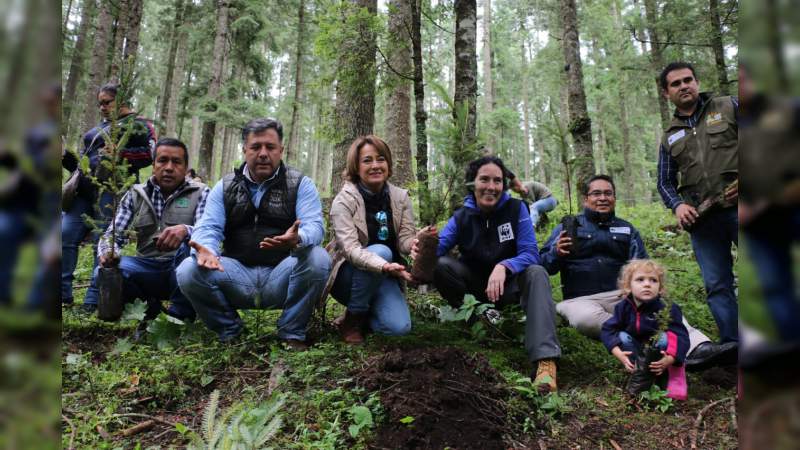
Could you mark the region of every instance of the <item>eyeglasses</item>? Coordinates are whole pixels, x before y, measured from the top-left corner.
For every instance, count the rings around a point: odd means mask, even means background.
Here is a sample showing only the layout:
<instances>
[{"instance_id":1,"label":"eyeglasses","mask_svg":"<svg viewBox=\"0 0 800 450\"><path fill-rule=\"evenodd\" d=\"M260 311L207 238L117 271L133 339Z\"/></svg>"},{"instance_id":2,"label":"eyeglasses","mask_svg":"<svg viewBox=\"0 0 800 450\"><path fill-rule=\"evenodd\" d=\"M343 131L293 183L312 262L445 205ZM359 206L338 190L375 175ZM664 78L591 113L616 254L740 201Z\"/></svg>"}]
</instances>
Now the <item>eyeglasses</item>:
<instances>
[{"instance_id":1,"label":"eyeglasses","mask_svg":"<svg viewBox=\"0 0 800 450\"><path fill-rule=\"evenodd\" d=\"M114 102L114 99L111 99L107 100L99 100L97 104L99 106L97 107L107 106Z\"/></svg>"},{"instance_id":2,"label":"eyeglasses","mask_svg":"<svg viewBox=\"0 0 800 450\"><path fill-rule=\"evenodd\" d=\"M382 241L386 241L389 236L389 232L387 224L387 213L384 211L380 211L375 214L375 218L379 225L378 236L377 234L378 239Z\"/></svg>"},{"instance_id":3,"label":"eyeglasses","mask_svg":"<svg viewBox=\"0 0 800 450\"><path fill-rule=\"evenodd\" d=\"M598 190L596 191L592 191L587 194L588 197L598 198L602 196L609 197L613 197L615 196L614 191L608 190L604 191L600 191Z\"/></svg>"}]
</instances>

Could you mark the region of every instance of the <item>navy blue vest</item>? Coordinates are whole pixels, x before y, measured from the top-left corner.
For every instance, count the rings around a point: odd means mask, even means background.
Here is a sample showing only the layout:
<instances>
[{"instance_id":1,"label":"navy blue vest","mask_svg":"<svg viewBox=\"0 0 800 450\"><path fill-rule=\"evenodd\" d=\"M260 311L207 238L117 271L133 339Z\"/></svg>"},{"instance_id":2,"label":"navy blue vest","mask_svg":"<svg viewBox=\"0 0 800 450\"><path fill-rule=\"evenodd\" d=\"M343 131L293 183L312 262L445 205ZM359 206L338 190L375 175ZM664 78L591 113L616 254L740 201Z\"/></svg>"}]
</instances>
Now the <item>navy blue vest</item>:
<instances>
[{"instance_id":1,"label":"navy blue vest","mask_svg":"<svg viewBox=\"0 0 800 450\"><path fill-rule=\"evenodd\" d=\"M467 265L474 274L483 278L488 278L495 265L501 261L516 256L518 252L517 245L517 226L519 219L521 201L512 197L487 217L477 209L462 207L453 214L458 228L457 243L461 256L460 260Z\"/></svg>"}]
</instances>

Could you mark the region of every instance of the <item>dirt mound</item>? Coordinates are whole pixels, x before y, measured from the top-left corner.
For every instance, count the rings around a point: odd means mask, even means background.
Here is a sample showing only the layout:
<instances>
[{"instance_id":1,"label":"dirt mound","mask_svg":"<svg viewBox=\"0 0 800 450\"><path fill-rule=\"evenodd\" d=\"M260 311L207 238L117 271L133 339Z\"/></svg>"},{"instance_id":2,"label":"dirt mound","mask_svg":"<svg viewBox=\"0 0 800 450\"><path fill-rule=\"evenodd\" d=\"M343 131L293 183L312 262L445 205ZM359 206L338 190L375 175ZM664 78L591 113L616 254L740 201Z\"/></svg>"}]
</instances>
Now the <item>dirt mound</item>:
<instances>
[{"instance_id":1,"label":"dirt mound","mask_svg":"<svg viewBox=\"0 0 800 450\"><path fill-rule=\"evenodd\" d=\"M377 427L375 440L370 447L374 449L441 449L449 447L454 450L479 449L483 450L504 449L502 438L505 429L506 416L505 400L508 394L503 387L501 377L482 355L471 356L458 348L431 348L427 349L397 350L371 358L366 369L356 376L357 382L368 390L380 392L380 399L387 415L387 422Z\"/></svg>"}]
</instances>

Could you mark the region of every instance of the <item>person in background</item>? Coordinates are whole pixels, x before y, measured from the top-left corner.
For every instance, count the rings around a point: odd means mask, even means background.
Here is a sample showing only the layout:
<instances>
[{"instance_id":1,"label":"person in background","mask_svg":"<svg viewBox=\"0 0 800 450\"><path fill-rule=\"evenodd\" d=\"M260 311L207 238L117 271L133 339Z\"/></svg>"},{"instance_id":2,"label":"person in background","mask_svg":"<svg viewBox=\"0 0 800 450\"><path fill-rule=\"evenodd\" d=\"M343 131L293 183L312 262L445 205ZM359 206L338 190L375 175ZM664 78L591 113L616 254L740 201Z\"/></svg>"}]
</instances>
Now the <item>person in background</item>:
<instances>
[{"instance_id":1,"label":"person in background","mask_svg":"<svg viewBox=\"0 0 800 450\"><path fill-rule=\"evenodd\" d=\"M98 106L102 118L101 123L87 132L83 137L83 149L78 156L71 152L65 152L62 158L62 166L71 173L79 169L79 158L88 157L91 174L102 179L104 169L100 162L108 156L105 151L106 146L105 137L110 133L112 118L117 111L117 125L121 131L131 127L132 131L124 148L120 149L119 156L129 164L129 173L138 179L138 170L152 164L152 156L156 140L156 133L151 121L138 116L129 103L129 99L116 99L120 87L112 82L101 87L98 93ZM91 217L100 230L105 229L113 213L112 207L114 199L112 193L99 191L87 174L81 174L74 201L68 210L62 212L61 223L62 245L61 291L62 303L70 305L73 301L72 284L77 263L79 246L92 229L85 221L84 215ZM97 307L99 292L96 287L90 287L85 294L82 309L85 313L93 313ZM93 233L93 242L96 246L101 230ZM92 268L93 274L98 264L96 256Z\"/></svg>"},{"instance_id":2,"label":"person in background","mask_svg":"<svg viewBox=\"0 0 800 450\"><path fill-rule=\"evenodd\" d=\"M547 186L535 181L521 182L515 178L510 182L510 188L521 196L530 203L530 213L533 226L536 228L539 223L540 219L547 219L546 213L555 209L557 205L557 201Z\"/></svg>"}]
</instances>

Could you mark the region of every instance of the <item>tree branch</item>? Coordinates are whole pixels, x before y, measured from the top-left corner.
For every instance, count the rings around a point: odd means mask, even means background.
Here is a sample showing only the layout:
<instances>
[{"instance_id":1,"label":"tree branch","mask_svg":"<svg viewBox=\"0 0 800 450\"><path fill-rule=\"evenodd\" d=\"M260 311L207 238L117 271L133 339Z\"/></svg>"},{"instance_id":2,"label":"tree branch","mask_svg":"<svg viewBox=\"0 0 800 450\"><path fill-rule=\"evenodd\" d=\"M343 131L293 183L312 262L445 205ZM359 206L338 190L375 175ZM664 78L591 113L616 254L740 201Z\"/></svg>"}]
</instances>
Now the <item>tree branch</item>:
<instances>
[{"instance_id":1,"label":"tree branch","mask_svg":"<svg viewBox=\"0 0 800 450\"><path fill-rule=\"evenodd\" d=\"M387 58L381 50L380 48L376 43L376 48L377 52L381 55L381 57L388 68L392 72L397 76L406 80L414 81L413 72L411 76L403 74L398 71L392 67Z\"/></svg>"},{"instance_id":2,"label":"tree branch","mask_svg":"<svg viewBox=\"0 0 800 450\"><path fill-rule=\"evenodd\" d=\"M455 36L455 32L453 31L448 30L444 28L436 22L425 12L423 8L420 8L420 11L421 15L428 19L432 24L443 31L448 33Z\"/></svg>"},{"instance_id":3,"label":"tree branch","mask_svg":"<svg viewBox=\"0 0 800 450\"><path fill-rule=\"evenodd\" d=\"M699 47L712 47L712 45L708 43L692 43L672 41L668 39L667 41L655 41L644 39L639 38L636 33L635 27L631 26L629 30L635 40L641 43L655 44L656 45L662 46L662 49L670 45L686 46Z\"/></svg>"}]
</instances>

